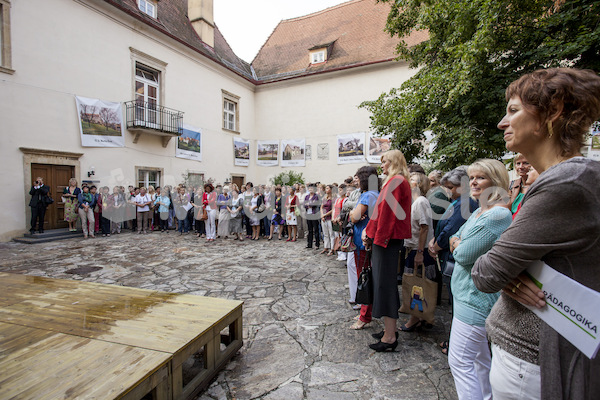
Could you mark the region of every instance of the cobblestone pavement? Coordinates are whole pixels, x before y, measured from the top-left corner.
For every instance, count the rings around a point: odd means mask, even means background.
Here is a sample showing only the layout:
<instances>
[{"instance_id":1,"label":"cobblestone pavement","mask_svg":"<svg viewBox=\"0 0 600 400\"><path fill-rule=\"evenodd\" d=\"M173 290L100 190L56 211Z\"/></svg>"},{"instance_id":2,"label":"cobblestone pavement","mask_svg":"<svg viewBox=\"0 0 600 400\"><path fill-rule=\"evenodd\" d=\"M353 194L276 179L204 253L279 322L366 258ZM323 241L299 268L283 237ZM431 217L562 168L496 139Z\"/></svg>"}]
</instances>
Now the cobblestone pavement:
<instances>
[{"instance_id":1,"label":"cobblestone pavement","mask_svg":"<svg viewBox=\"0 0 600 400\"><path fill-rule=\"evenodd\" d=\"M446 358L436 344L446 339L451 317L446 299L436 312L436 324L432 329L408 333L400 332L399 346L394 353L375 353L367 347L373 340L370 334L382 330L382 321L373 321L365 330L355 331L348 328L357 314L348 303L347 271L344 263L305 248L305 241L291 242L261 240L257 242L224 240L208 243L192 234L182 236L172 232L143 235L124 233L106 238L78 239L31 245L12 243L0 244L0 271L136 287L171 292L243 300L244 346L198 399L457 399L456 392ZM399 324L408 319L402 315Z\"/></svg>"}]
</instances>

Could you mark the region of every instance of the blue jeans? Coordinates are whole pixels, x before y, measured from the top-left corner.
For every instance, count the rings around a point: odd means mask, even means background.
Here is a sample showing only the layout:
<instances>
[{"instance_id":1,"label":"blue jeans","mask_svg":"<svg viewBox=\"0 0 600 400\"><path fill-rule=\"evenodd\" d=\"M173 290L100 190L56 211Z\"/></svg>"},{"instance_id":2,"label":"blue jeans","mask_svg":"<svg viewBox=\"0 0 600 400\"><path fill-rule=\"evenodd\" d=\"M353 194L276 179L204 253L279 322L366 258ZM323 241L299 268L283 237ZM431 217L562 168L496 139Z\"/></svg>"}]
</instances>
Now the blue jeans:
<instances>
[{"instance_id":1,"label":"blue jeans","mask_svg":"<svg viewBox=\"0 0 600 400\"><path fill-rule=\"evenodd\" d=\"M178 231L184 233L185 233L189 232L190 228L190 224L188 218L186 218L182 220L178 220Z\"/></svg>"},{"instance_id":2,"label":"blue jeans","mask_svg":"<svg viewBox=\"0 0 600 400\"><path fill-rule=\"evenodd\" d=\"M264 231L266 236L269 236L270 232L270 229L271 221L269 217L265 216L262 220L263 228L264 226Z\"/></svg>"}]
</instances>

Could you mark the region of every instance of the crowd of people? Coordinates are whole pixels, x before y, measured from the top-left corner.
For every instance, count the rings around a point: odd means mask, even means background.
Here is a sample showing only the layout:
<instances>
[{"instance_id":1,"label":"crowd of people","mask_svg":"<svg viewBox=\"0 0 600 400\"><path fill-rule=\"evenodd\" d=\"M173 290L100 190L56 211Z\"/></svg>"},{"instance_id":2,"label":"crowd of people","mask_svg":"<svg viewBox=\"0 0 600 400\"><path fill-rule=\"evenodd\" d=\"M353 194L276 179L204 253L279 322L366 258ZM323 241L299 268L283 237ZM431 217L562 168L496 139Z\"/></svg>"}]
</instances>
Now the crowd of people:
<instances>
[{"instance_id":1,"label":"crowd of people","mask_svg":"<svg viewBox=\"0 0 600 400\"><path fill-rule=\"evenodd\" d=\"M85 237L120 233L123 228L140 233L175 230L181 235L192 233L207 240L306 240L306 247L345 262L348 272L349 302L358 313L350 328L359 330L368 326L374 317L383 319L384 331L371 334L376 341L368 346L378 352L395 351L402 332L411 332L431 325L414 313L398 324L400 303L398 286L404 272L410 273L421 267L428 279L438 282L437 304L445 283L454 310L449 340L439 344L448 358L459 399L585 399L600 398L600 362L586 356L526 307L545 307L545 295L524 271L539 260L594 291L600 291L600 241L600 163L581 157L580 146L592 122L600 118L600 78L591 71L559 68L535 71L512 83L506 91L507 110L497 127L503 131L507 149L518 154L513 161L518 177L511 182L504 163L487 158L446 172L435 170L426 175L421 165L407 163L400 150L390 150L381 157L381 169L365 165L338 184L311 183L276 186L247 184L243 187L206 183L203 187L113 188L78 187L74 178L64 192L65 218L72 230L79 216ZM373 303L356 305L357 278L367 266L372 269ZM38 181L31 195L43 196Z\"/></svg>"}]
</instances>

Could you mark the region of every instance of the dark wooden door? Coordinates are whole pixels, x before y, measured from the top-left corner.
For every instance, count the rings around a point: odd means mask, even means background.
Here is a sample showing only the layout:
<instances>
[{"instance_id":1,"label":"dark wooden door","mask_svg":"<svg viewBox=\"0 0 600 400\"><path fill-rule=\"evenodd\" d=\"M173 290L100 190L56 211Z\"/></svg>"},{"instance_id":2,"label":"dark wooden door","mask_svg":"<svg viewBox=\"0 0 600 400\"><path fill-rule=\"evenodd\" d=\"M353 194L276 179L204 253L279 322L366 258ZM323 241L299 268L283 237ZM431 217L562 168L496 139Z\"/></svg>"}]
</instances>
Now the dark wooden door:
<instances>
[{"instance_id":1,"label":"dark wooden door","mask_svg":"<svg viewBox=\"0 0 600 400\"><path fill-rule=\"evenodd\" d=\"M44 229L51 229L64 228L69 225L64 220L64 204L61 199L64 188L68 186L68 182L74 175L74 167L61 165L35 164L31 164L32 181L39 177L44 178L44 184L50 188L50 193L55 202L49 206L46 211L44 223Z\"/></svg>"},{"instance_id":2,"label":"dark wooden door","mask_svg":"<svg viewBox=\"0 0 600 400\"><path fill-rule=\"evenodd\" d=\"M244 177L242 176L232 176L232 183L234 183L239 187L240 193L244 191L243 184L244 186Z\"/></svg>"}]
</instances>

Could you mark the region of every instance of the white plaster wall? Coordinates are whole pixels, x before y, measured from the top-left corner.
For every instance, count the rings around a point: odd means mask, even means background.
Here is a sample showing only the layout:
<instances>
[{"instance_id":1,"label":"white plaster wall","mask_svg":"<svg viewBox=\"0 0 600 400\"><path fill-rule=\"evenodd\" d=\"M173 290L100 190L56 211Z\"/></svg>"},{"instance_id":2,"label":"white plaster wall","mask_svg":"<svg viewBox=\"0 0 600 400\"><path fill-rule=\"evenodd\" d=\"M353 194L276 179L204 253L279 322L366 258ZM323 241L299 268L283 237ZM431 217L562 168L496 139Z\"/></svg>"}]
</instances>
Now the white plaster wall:
<instances>
[{"instance_id":1,"label":"white plaster wall","mask_svg":"<svg viewBox=\"0 0 600 400\"><path fill-rule=\"evenodd\" d=\"M18 147L65 151L85 154L81 157L81 173L85 176L91 166L95 167L96 175L93 179L101 185L127 184L135 182L135 166L163 168L166 183L179 183L185 171L200 172L221 182L232 174L251 175L254 167L233 167L232 137L239 136L222 130L222 89L240 96L240 122L242 137L252 137L254 133L254 88L250 83L174 41L160 36L142 24L97 1L91 1L99 10L73 0L30 0L13 2L11 12L12 50L14 75L0 74L0 121L1 155L6 168L0 179L4 187L15 187L3 199L0 216L3 223L0 229L0 240L7 240L30 228L25 214L29 199L24 190L23 155ZM81 144L74 95L120 102L133 100L131 47L166 62L164 105L184 112L184 123L202 128L203 162L175 158L175 139L163 149L160 137L143 134L137 144L133 144L133 134L125 131L125 148L83 148ZM77 176L80 183L84 176Z\"/></svg>"},{"instance_id":2,"label":"white plaster wall","mask_svg":"<svg viewBox=\"0 0 600 400\"><path fill-rule=\"evenodd\" d=\"M175 41L166 37L98 0L21 0L12 2L11 19L13 75L0 73L0 154L5 167L0 183L11 189L3 197L0 209L0 242L19 235L28 230L27 211L29 182L25 182L22 147L81 153L79 182L87 178L87 171L94 165L96 185L136 184L135 167L161 168L164 172L162 184L177 184L187 172L203 173L221 183L233 175L241 175L254 182L263 183L286 168L256 166L256 140L264 139L305 138L314 153L305 168L297 168L309 181L340 182L363 164L337 165L336 135L369 131L369 112L357 108L362 101L375 99L383 92L398 86L415 72L403 64L392 62L253 87L251 83ZM81 146L74 95L119 102L133 101L133 71L130 47L167 63L164 75L164 106L185 112L184 123L202 128L203 162L175 158L175 139L163 149L160 137L142 134L137 144L133 142L134 134L125 131L125 148L93 148ZM239 96L241 135L222 130L222 89ZM232 140L235 136L250 139L252 156L249 167L234 167ZM318 143L329 143L329 160L316 160Z\"/></svg>"},{"instance_id":3,"label":"white plaster wall","mask_svg":"<svg viewBox=\"0 0 600 400\"><path fill-rule=\"evenodd\" d=\"M337 165L337 135L370 131L370 114L367 110L357 108L363 101L376 99L384 92L399 86L417 71L410 70L405 63L389 62L343 71L319 75L309 78L300 78L282 82L259 86L256 93L256 132L261 138L278 139L287 139L306 138L306 144L312 146L312 160L306 160L306 167L294 167L295 171L303 173L306 180L328 183L336 182L341 183L343 179L355 173L357 169L367 163L360 163ZM289 169L280 167L256 167L256 181L266 181L272 176ZM329 143L329 160L317 160L317 147L319 143Z\"/></svg>"}]
</instances>

